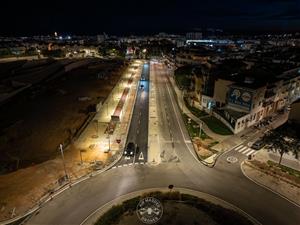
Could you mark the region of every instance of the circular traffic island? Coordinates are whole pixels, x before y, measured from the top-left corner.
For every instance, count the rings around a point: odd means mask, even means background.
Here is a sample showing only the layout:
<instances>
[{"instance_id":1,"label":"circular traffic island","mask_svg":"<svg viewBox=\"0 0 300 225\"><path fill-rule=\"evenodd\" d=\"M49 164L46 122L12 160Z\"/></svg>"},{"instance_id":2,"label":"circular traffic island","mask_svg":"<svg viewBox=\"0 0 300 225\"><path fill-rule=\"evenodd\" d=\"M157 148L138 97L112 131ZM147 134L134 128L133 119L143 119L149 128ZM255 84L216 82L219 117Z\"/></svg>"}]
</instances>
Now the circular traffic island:
<instances>
[{"instance_id":1,"label":"circular traffic island","mask_svg":"<svg viewBox=\"0 0 300 225\"><path fill-rule=\"evenodd\" d=\"M141 225L145 224L168 225L251 225L256 223L251 221L249 216L243 214L237 210L231 207L224 207L224 202L221 204L212 203L212 202L189 194L174 191L170 192L151 192L125 201L118 205L115 205L103 214L94 225Z\"/></svg>"}]
</instances>

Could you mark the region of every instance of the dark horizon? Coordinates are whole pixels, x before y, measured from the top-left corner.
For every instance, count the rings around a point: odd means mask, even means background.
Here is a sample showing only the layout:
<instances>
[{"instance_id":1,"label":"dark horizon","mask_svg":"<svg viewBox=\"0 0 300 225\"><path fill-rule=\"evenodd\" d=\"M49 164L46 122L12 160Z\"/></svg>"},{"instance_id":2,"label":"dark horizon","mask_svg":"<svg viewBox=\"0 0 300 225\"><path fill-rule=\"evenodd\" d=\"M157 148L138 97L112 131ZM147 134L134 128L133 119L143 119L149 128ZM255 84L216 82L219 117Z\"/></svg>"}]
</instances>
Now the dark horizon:
<instances>
[{"instance_id":1,"label":"dark horizon","mask_svg":"<svg viewBox=\"0 0 300 225\"><path fill-rule=\"evenodd\" d=\"M5 36L27 36L43 34L53 34L54 32L65 33L91 35L105 32L109 34L122 35L127 35L132 33L139 34L150 34L162 32L175 33L182 33L195 30L195 28L219 28L229 32L250 34L259 33L270 33L295 32L299 31L300 25L300 5L298 0L246 0L242 2L237 0L229 0L225 2L218 0L212 0L204 2L193 0L174 0L172 3L162 2L154 0L144 3L140 1L123 1L117 0L113 2L101 2L93 0L87 0L83 2L66 1L62 2L45 0L42 4L34 0L19 2L12 0L11 1L2 3L2 12L0 16L1 22L1 28L0 35Z\"/></svg>"}]
</instances>

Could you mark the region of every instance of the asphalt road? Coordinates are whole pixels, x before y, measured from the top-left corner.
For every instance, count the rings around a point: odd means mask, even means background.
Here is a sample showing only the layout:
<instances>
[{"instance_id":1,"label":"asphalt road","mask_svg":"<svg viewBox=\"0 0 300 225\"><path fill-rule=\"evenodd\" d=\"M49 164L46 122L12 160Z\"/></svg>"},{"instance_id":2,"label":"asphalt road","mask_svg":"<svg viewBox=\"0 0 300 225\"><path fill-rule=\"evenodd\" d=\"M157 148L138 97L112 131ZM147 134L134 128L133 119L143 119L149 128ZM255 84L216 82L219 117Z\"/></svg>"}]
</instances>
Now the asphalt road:
<instances>
[{"instance_id":1,"label":"asphalt road","mask_svg":"<svg viewBox=\"0 0 300 225\"><path fill-rule=\"evenodd\" d=\"M121 159L116 166L123 167L121 166L126 165L138 163L138 164L147 162L148 150L148 132L149 102L149 77L150 67L149 63L144 63L141 76L141 80L139 82L139 88L137 94L136 100L130 125L126 142L125 149L129 142L133 142L137 146L136 151L133 157L127 157L123 155Z\"/></svg>"},{"instance_id":2,"label":"asphalt road","mask_svg":"<svg viewBox=\"0 0 300 225\"><path fill-rule=\"evenodd\" d=\"M180 116L180 111L175 101L175 97L167 78L167 70L162 64L154 64L151 68L151 72L156 79L157 89L157 97L161 105L167 107L160 107L159 122L161 131L162 141L170 142L170 132L172 133L174 142L174 152L179 160L177 161L164 162L157 165L134 165L112 169L106 172L85 181L64 192L43 207L38 214L30 219L27 224L80 224L87 216L106 203L117 197L130 192L148 188L161 187L167 187L170 183L177 187L188 188L204 192L220 198L238 207L256 219L261 223L267 225L300 225L300 208L277 195L261 187L244 177L239 167L239 163L230 164L223 160L220 160L213 169L207 167L198 162L195 157L189 138L182 119ZM161 146L168 151L173 150L172 145L162 143Z\"/></svg>"}]
</instances>

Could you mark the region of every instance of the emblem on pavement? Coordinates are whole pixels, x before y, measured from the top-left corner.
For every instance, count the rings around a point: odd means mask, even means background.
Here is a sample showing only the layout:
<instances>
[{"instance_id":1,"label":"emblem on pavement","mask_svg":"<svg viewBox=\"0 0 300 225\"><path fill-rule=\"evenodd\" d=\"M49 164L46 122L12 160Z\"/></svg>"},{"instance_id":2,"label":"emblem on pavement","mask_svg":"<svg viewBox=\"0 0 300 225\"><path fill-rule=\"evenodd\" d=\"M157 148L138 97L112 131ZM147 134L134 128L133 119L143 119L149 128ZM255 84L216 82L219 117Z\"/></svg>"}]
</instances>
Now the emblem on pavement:
<instances>
[{"instance_id":1,"label":"emblem on pavement","mask_svg":"<svg viewBox=\"0 0 300 225\"><path fill-rule=\"evenodd\" d=\"M233 156L229 156L229 158L228 156L226 160L230 163L235 163L239 160L237 158Z\"/></svg>"},{"instance_id":2,"label":"emblem on pavement","mask_svg":"<svg viewBox=\"0 0 300 225\"><path fill-rule=\"evenodd\" d=\"M151 197L147 197L143 199L138 203L136 211L138 217L143 223L148 224L153 224L160 220L162 216L163 212L163 208L162 204L158 199Z\"/></svg>"}]
</instances>

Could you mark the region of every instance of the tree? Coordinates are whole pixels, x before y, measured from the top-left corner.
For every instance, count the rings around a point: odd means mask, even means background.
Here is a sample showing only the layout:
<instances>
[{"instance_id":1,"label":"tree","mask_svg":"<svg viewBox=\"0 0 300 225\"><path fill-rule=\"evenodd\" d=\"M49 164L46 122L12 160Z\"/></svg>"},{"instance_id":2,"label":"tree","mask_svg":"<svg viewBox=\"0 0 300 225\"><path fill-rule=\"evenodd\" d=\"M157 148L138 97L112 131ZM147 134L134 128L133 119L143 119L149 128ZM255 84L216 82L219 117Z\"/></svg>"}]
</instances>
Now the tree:
<instances>
[{"instance_id":1,"label":"tree","mask_svg":"<svg viewBox=\"0 0 300 225\"><path fill-rule=\"evenodd\" d=\"M270 131L264 136L263 140L266 144L265 148L272 151L277 152L280 154L280 158L278 163L280 166L282 159L282 158L285 153L292 152L294 156L298 159L298 155L299 149L300 144L296 137L288 130L280 129L281 128L274 130Z\"/></svg>"}]
</instances>

